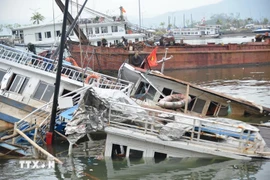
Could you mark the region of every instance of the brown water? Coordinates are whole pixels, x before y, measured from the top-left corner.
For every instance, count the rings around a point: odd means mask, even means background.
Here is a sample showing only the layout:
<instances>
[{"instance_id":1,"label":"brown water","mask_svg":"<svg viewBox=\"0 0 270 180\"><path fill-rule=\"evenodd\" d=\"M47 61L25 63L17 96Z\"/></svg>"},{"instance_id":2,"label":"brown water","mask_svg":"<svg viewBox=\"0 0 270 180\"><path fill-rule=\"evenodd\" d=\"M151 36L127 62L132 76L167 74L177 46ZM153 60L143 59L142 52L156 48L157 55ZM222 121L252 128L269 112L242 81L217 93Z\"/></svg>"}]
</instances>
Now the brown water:
<instances>
[{"instance_id":1,"label":"brown water","mask_svg":"<svg viewBox=\"0 0 270 180\"><path fill-rule=\"evenodd\" d=\"M165 71L166 75L181 79L210 89L237 97L240 97L250 101L252 101L270 108L270 65L266 66L255 66L231 68L217 68L197 69L187 70L169 71Z\"/></svg>"}]
</instances>

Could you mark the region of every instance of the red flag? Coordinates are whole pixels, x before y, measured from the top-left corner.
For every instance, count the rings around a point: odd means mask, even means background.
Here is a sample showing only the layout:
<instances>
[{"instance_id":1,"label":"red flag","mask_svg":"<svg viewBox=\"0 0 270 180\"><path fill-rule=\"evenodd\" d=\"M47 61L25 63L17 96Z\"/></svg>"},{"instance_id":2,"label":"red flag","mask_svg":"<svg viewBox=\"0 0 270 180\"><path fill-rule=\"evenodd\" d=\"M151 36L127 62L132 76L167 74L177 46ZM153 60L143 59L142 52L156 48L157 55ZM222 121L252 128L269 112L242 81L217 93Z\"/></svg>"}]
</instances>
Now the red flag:
<instances>
[{"instance_id":1,"label":"red flag","mask_svg":"<svg viewBox=\"0 0 270 180\"><path fill-rule=\"evenodd\" d=\"M126 11L122 6L122 13L126 13Z\"/></svg>"},{"instance_id":2,"label":"red flag","mask_svg":"<svg viewBox=\"0 0 270 180\"><path fill-rule=\"evenodd\" d=\"M159 65L157 63L157 59L156 55L157 47L156 47L147 58L148 63L150 67L153 67Z\"/></svg>"}]
</instances>

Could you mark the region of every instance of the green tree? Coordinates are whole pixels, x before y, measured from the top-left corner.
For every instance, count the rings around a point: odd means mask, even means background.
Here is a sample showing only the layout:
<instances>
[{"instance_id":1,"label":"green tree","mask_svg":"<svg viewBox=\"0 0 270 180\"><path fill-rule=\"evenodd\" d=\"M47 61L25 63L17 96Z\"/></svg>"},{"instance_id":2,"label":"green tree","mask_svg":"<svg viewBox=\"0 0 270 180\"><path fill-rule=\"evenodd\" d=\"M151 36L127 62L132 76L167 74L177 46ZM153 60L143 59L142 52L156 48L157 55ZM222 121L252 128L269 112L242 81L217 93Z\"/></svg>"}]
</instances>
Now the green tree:
<instances>
[{"instance_id":1,"label":"green tree","mask_svg":"<svg viewBox=\"0 0 270 180\"><path fill-rule=\"evenodd\" d=\"M266 17L265 19L264 17L263 24L267 25L269 21Z\"/></svg>"},{"instance_id":2,"label":"green tree","mask_svg":"<svg viewBox=\"0 0 270 180\"><path fill-rule=\"evenodd\" d=\"M247 18L247 22L250 23L254 20L251 18Z\"/></svg>"},{"instance_id":3,"label":"green tree","mask_svg":"<svg viewBox=\"0 0 270 180\"><path fill-rule=\"evenodd\" d=\"M161 22L160 25L164 30L164 28L165 22Z\"/></svg>"},{"instance_id":4,"label":"green tree","mask_svg":"<svg viewBox=\"0 0 270 180\"><path fill-rule=\"evenodd\" d=\"M222 25L222 22L219 18L216 22L217 25Z\"/></svg>"},{"instance_id":5,"label":"green tree","mask_svg":"<svg viewBox=\"0 0 270 180\"><path fill-rule=\"evenodd\" d=\"M33 21L33 24L39 24L41 20L42 21L46 18L38 12L34 12L36 13L33 13L33 15L30 20Z\"/></svg>"}]
</instances>

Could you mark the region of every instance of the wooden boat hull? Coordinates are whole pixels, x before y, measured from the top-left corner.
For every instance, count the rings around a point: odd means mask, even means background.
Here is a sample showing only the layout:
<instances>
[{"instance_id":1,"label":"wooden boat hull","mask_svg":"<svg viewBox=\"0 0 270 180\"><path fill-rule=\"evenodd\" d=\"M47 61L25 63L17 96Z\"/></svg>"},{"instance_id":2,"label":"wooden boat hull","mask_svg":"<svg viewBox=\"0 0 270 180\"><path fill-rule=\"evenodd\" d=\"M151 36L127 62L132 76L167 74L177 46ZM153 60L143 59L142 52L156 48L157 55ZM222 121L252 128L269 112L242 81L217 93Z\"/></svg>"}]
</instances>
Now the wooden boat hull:
<instances>
[{"instance_id":1,"label":"wooden boat hull","mask_svg":"<svg viewBox=\"0 0 270 180\"><path fill-rule=\"evenodd\" d=\"M165 95L170 95L171 92L184 93L187 91L187 86L189 86L189 94L193 100L189 105L187 109L193 113L204 116L209 116L228 117L233 119L237 118L237 119L251 116L262 117L269 117L270 113L270 109L242 99L233 97L225 94L206 89L196 85L177 79L157 73L153 72L149 72L145 73L145 69L134 67L126 63L124 63L119 70L119 78L133 82L135 85L133 92L130 94L135 97L137 97L139 91L142 83L149 83L145 80L141 79L141 73L150 82L161 92ZM156 91L152 90L151 96L153 96L152 100L157 103L160 98L160 94Z\"/></svg>"},{"instance_id":2,"label":"wooden boat hull","mask_svg":"<svg viewBox=\"0 0 270 180\"><path fill-rule=\"evenodd\" d=\"M167 57L172 56L174 57L165 63L166 70L179 69L205 68L210 67L227 67L247 65L270 64L270 41L268 38L265 42L258 42L243 44L228 44L224 45L220 44L196 45L187 45L185 44L176 46L164 47L159 47L157 53L158 60L161 60L164 56L167 47L168 49ZM79 66L90 67L94 70L118 70L121 65L125 60L134 65L132 58L134 57L135 51L129 51L121 48L98 47L94 46L82 45L80 51L80 46L75 44L70 44L69 49L72 55L79 65ZM153 49L153 47L148 47L144 46L140 48L139 54L142 59L148 56ZM152 69L160 69L161 65L156 66ZM91 57L91 56L94 51L96 53Z\"/></svg>"}]
</instances>

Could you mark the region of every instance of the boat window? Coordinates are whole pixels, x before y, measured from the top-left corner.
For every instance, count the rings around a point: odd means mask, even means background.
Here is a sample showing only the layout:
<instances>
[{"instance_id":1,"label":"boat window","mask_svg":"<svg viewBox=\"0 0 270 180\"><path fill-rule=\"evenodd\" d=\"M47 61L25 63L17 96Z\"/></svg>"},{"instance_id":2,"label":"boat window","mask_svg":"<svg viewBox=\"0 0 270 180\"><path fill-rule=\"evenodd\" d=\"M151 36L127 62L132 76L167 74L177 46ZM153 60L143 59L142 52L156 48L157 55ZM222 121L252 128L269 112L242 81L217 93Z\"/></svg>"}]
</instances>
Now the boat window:
<instances>
[{"instance_id":1,"label":"boat window","mask_svg":"<svg viewBox=\"0 0 270 180\"><path fill-rule=\"evenodd\" d=\"M143 151L140 150L130 149L129 156L130 159L141 159L143 156Z\"/></svg>"},{"instance_id":2,"label":"boat window","mask_svg":"<svg viewBox=\"0 0 270 180\"><path fill-rule=\"evenodd\" d=\"M9 91L15 92L21 94L22 94L29 80L29 78L19 75L14 74L16 75L14 75L15 77L12 82L11 87L10 85Z\"/></svg>"},{"instance_id":3,"label":"boat window","mask_svg":"<svg viewBox=\"0 0 270 180\"><path fill-rule=\"evenodd\" d=\"M99 27L95 27L95 34L99 34L100 32L99 31Z\"/></svg>"},{"instance_id":4,"label":"boat window","mask_svg":"<svg viewBox=\"0 0 270 180\"><path fill-rule=\"evenodd\" d=\"M153 100L156 93L156 91L152 86L147 83L141 82L137 89L135 94L134 97L134 98L143 100L145 99L149 99Z\"/></svg>"},{"instance_id":5,"label":"boat window","mask_svg":"<svg viewBox=\"0 0 270 180\"><path fill-rule=\"evenodd\" d=\"M88 28L86 29L87 33L88 34L93 34L93 29L92 28Z\"/></svg>"},{"instance_id":6,"label":"boat window","mask_svg":"<svg viewBox=\"0 0 270 180\"><path fill-rule=\"evenodd\" d=\"M162 90L162 93L166 96L171 95L171 94L173 91L171 89L165 88ZM158 101L163 98L164 98L161 94Z\"/></svg>"},{"instance_id":7,"label":"boat window","mask_svg":"<svg viewBox=\"0 0 270 180\"><path fill-rule=\"evenodd\" d=\"M202 111L206 102L207 101L197 98L194 104L192 111L199 113L202 113Z\"/></svg>"},{"instance_id":8,"label":"boat window","mask_svg":"<svg viewBox=\"0 0 270 180\"><path fill-rule=\"evenodd\" d=\"M44 101L49 102L54 92L54 86L51 85L44 82L40 82L37 89L36 90L33 96L34 99L40 100Z\"/></svg>"},{"instance_id":9,"label":"boat window","mask_svg":"<svg viewBox=\"0 0 270 180\"><path fill-rule=\"evenodd\" d=\"M111 26L112 30L112 32L118 32L118 26Z\"/></svg>"},{"instance_id":10,"label":"boat window","mask_svg":"<svg viewBox=\"0 0 270 180\"><path fill-rule=\"evenodd\" d=\"M221 105L219 110L217 116L227 116L228 114L229 107L227 106L225 106Z\"/></svg>"},{"instance_id":11,"label":"boat window","mask_svg":"<svg viewBox=\"0 0 270 180\"><path fill-rule=\"evenodd\" d=\"M162 153L158 152L156 152L155 151L154 156L155 163L158 163L166 159L167 158L167 154Z\"/></svg>"},{"instance_id":12,"label":"boat window","mask_svg":"<svg viewBox=\"0 0 270 180\"><path fill-rule=\"evenodd\" d=\"M41 32L39 33L35 33L35 40L38 41L42 41L42 36Z\"/></svg>"},{"instance_id":13,"label":"boat window","mask_svg":"<svg viewBox=\"0 0 270 180\"><path fill-rule=\"evenodd\" d=\"M101 27L101 33L108 33L108 27Z\"/></svg>"},{"instance_id":14,"label":"boat window","mask_svg":"<svg viewBox=\"0 0 270 180\"><path fill-rule=\"evenodd\" d=\"M154 89L150 84L150 88L148 85L148 93L146 94L146 98L149 99L153 100L156 93L155 87Z\"/></svg>"},{"instance_id":15,"label":"boat window","mask_svg":"<svg viewBox=\"0 0 270 180\"><path fill-rule=\"evenodd\" d=\"M47 32L45 32L45 38L51 38L51 32L49 31Z\"/></svg>"},{"instance_id":16,"label":"boat window","mask_svg":"<svg viewBox=\"0 0 270 180\"><path fill-rule=\"evenodd\" d=\"M125 146L117 144L112 144L112 150L111 157L114 158L119 158L124 157L126 156L127 146Z\"/></svg>"},{"instance_id":17,"label":"boat window","mask_svg":"<svg viewBox=\"0 0 270 180\"><path fill-rule=\"evenodd\" d=\"M3 78L6 73L4 70L0 70L0 82L1 82Z\"/></svg>"},{"instance_id":18,"label":"boat window","mask_svg":"<svg viewBox=\"0 0 270 180\"><path fill-rule=\"evenodd\" d=\"M57 37L60 36L60 30L58 30L57 32L56 30L56 35Z\"/></svg>"}]
</instances>

